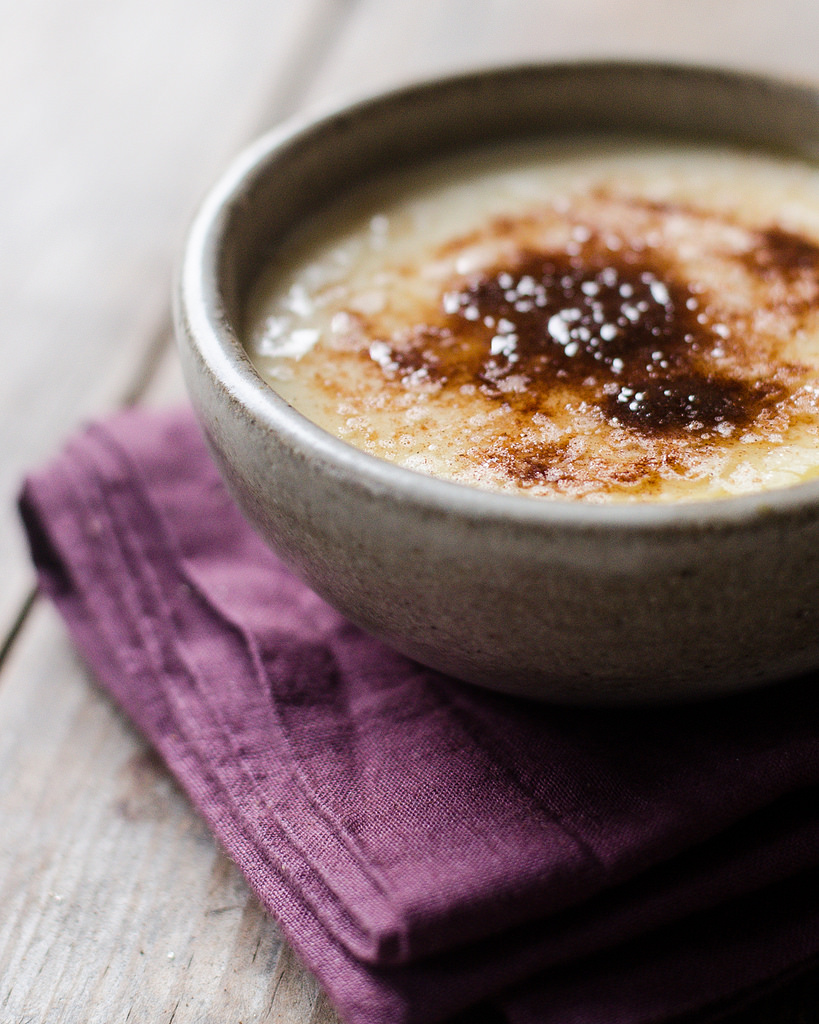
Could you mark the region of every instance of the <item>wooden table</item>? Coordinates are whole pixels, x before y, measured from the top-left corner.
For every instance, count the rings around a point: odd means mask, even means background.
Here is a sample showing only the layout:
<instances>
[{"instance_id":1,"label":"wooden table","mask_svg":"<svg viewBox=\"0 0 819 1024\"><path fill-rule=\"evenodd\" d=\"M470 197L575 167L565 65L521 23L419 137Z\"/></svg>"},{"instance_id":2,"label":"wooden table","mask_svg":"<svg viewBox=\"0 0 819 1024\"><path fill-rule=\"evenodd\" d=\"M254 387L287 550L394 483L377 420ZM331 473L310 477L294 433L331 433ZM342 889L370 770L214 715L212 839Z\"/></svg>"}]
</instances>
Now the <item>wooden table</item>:
<instances>
[{"instance_id":1,"label":"wooden table","mask_svg":"<svg viewBox=\"0 0 819 1024\"><path fill-rule=\"evenodd\" d=\"M515 60L593 56L643 56L710 62L819 79L819 4L811 0L515 0L299 0L26 0L0 0L0 285L4 373L0 379L0 644L0 1022L97 1024L131 1021L330 1024L338 1018L208 833L172 779L76 658L54 610L37 596L13 505L23 470L46 459L81 421L132 402L165 403L183 398L169 327L169 284L186 225L200 195L243 141L299 108L446 70ZM819 977L813 975L735 1018L738 1023L819 1019Z\"/></svg>"}]
</instances>

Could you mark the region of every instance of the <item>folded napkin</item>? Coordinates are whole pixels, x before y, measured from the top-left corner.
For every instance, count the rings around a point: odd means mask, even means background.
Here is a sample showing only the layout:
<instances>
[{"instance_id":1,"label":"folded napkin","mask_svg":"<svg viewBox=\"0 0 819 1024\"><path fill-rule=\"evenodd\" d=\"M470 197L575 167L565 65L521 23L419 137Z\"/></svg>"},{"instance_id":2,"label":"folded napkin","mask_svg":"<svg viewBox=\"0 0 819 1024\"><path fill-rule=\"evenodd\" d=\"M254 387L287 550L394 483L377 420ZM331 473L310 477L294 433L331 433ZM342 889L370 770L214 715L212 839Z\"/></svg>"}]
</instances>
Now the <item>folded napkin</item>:
<instances>
[{"instance_id":1,"label":"folded napkin","mask_svg":"<svg viewBox=\"0 0 819 1024\"><path fill-rule=\"evenodd\" d=\"M649 1024L727 1007L805 966L819 955L819 690L813 677L730 699L667 709L589 711L539 705L470 688L396 654L343 619L291 575L245 523L220 483L190 414L133 412L87 430L47 470L28 479L20 502L42 588L56 602L76 642L98 677L161 755L346 1020L354 1024L430 1024L479 1006L469 1019L528 1024Z\"/></svg>"}]
</instances>

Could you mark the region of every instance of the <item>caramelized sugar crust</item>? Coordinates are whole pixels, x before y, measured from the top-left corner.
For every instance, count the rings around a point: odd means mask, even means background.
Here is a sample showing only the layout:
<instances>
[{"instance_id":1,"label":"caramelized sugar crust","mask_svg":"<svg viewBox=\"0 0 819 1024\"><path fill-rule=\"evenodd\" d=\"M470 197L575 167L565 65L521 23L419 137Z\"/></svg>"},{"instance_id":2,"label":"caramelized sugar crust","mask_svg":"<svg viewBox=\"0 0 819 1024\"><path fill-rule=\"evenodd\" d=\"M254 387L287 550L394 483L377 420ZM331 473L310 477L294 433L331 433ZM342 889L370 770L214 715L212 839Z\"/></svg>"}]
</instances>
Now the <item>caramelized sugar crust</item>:
<instances>
[{"instance_id":1,"label":"caramelized sugar crust","mask_svg":"<svg viewBox=\"0 0 819 1024\"><path fill-rule=\"evenodd\" d=\"M332 329L299 360L299 370L342 435L367 450L418 469L494 489L599 500L689 497L686 487L719 479L716 494L740 491L749 456L781 446L794 432L816 446L819 301L819 245L774 223L748 228L729 214L679 202L660 202L598 188L563 203L492 218L479 228L447 240L432 251L428 268L401 262L381 273L377 300L345 297L333 307Z\"/></svg>"}]
</instances>

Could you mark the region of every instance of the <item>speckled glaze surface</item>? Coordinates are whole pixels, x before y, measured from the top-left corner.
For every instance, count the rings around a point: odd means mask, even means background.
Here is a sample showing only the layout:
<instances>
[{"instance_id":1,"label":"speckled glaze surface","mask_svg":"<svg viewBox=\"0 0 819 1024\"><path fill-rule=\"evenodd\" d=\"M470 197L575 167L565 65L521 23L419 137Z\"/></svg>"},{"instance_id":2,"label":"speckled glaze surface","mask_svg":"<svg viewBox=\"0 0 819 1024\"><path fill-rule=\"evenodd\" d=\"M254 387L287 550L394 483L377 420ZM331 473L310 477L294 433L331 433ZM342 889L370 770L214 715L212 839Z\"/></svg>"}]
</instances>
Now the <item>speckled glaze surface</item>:
<instances>
[{"instance_id":1,"label":"speckled glaze surface","mask_svg":"<svg viewBox=\"0 0 819 1024\"><path fill-rule=\"evenodd\" d=\"M606 704L682 700L721 694L805 672L819 665L819 482L761 495L699 504L602 506L492 494L423 476L376 459L321 431L289 407L259 378L238 341L236 329L247 290L266 253L300 220L353 182L387 167L482 142L569 130L647 132L768 146L814 159L819 151L819 103L816 90L715 70L628 63L594 63L503 69L429 83L364 102L313 121L288 125L259 140L237 160L207 199L190 233L177 294L176 327L190 395L224 477L240 505L264 537L313 588L358 624L420 661L482 686L565 703Z\"/></svg>"}]
</instances>

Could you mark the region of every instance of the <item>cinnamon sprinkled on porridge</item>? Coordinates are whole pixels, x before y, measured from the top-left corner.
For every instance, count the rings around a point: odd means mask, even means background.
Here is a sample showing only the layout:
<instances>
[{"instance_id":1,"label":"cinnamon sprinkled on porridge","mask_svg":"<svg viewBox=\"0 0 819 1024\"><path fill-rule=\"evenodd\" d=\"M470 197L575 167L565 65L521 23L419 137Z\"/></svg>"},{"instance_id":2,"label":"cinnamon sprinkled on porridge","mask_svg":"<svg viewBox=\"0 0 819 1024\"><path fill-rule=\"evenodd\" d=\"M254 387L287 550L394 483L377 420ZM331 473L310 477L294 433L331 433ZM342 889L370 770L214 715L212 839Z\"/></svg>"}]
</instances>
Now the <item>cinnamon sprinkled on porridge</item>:
<instances>
[{"instance_id":1,"label":"cinnamon sprinkled on porridge","mask_svg":"<svg viewBox=\"0 0 819 1024\"><path fill-rule=\"evenodd\" d=\"M606 501L707 499L786 486L819 475L819 170L798 161L725 149L586 140L465 157L370 185L271 257L250 301L246 345L259 371L287 401L329 432L379 457L419 471L478 487L537 496Z\"/></svg>"}]
</instances>

